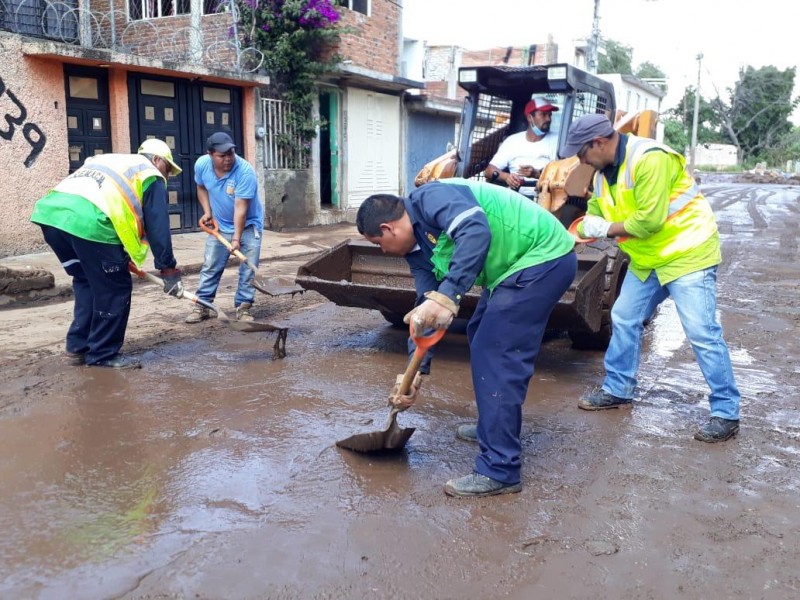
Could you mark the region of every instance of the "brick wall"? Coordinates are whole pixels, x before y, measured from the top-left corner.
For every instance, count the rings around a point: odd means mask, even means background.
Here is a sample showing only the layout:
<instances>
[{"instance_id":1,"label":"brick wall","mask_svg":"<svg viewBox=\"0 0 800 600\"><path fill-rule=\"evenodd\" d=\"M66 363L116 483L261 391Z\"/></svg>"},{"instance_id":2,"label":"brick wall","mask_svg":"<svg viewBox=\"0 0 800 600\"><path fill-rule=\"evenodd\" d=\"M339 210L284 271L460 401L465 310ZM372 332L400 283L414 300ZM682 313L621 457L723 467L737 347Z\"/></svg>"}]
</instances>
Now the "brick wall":
<instances>
[{"instance_id":1,"label":"brick wall","mask_svg":"<svg viewBox=\"0 0 800 600\"><path fill-rule=\"evenodd\" d=\"M458 69L462 67L495 65L521 66L551 64L557 60L557 45L550 40L549 43L520 47L497 47L474 51L467 50L456 46L428 46L425 51L425 62L423 70L426 92L431 95L458 99L462 99L468 94L457 85L450 85L451 81L457 81Z\"/></svg>"},{"instance_id":2,"label":"brick wall","mask_svg":"<svg viewBox=\"0 0 800 600\"><path fill-rule=\"evenodd\" d=\"M389 75L399 75L399 60L400 10L395 3L384 0L372 0L371 4L372 14L369 16L341 7L341 27L354 29L353 33L342 34L337 50L344 60L352 60L354 65Z\"/></svg>"}]
</instances>

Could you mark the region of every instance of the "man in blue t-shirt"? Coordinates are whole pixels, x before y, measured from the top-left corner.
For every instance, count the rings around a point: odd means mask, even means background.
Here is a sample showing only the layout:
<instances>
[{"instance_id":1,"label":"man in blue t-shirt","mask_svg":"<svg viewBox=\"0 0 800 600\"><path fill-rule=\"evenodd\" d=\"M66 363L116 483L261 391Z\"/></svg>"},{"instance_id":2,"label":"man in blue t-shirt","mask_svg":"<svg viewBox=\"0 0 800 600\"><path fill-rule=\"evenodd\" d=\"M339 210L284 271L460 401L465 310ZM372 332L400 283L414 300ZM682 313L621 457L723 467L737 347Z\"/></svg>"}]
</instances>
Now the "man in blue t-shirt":
<instances>
[{"instance_id":1,"label":"man in blue t-shirt","mask_svg":"<svg viewBox=\"0 0 800 600\"><path fill-rule=\"evenodd\" d=\"M264 210L258 195L255 171L247 161L235 153L236 146L229 134L217 131L207 139L207 155L200 157L195 164L195 179L198 199L204 211L198 222L208 224L213 217L218 224L220 232L231 244L234 250L238 250L245 254L252 265L258 267L264 218ZM205 245L204 262L200 275L200 283L196 295L203 300L213 302L223 272L231 252L216 237L209 235ZM255 290L252 284L254 273L243 262L239 269L239 279L234 301L238 320L253 321L250 311L254 300ZM198 323L209 317L208 309L197 305L186 319L186 323Z\"/></svg>"}]
</instances>

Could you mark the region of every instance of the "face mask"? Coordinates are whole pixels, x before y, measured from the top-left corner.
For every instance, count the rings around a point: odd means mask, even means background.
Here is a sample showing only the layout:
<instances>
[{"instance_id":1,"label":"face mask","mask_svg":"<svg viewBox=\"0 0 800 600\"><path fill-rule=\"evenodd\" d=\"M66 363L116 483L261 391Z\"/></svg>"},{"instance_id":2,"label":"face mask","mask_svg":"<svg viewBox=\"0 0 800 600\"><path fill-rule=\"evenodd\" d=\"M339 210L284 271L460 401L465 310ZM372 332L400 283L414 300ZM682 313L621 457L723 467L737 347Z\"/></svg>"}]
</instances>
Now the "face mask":
<instances>
[{"instance_id":1,"label":"face mask","mask_svg":"<svg viewBox=\"0 0 800 600\"><path fill-rule=\"evenodd\" d=\"M530 124L531 129L536 136L544 136L546 132L538 128L535 124Z\"/></svg>"}]
</instances>

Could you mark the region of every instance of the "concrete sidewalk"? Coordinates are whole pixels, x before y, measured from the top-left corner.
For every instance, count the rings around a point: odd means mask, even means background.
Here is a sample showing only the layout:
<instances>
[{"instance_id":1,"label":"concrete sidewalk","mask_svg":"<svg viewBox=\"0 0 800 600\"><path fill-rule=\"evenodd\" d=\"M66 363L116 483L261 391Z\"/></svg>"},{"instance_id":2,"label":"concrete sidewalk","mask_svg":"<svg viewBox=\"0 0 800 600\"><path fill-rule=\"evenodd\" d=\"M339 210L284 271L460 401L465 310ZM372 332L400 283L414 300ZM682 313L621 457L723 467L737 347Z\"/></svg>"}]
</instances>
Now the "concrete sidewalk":
<instances>
[{"instance_id":1,"label":"concrete sidewalk","mask_svg":"<svg viewBox=\"0 0 800 600\"><path fill-rule=\"evenodd\" d=\"M54 254L48 252L0 258L0 308L9 308L28 302L72 297L71 278L67 275ZM354 225L350 223L310 227L278 232L264 230L261 250L261 268L265 276L269 275L269 262L313 256L349 238L356 239L360 237ZM203 262L204 248L208 233L199 232L172 235L173 247L179 267L184 274L199 273ZM152 257L148 256L144 270L153 271ZM233 256L227 268L238 268L239 261Z\"/></svg>"}]
</instances>

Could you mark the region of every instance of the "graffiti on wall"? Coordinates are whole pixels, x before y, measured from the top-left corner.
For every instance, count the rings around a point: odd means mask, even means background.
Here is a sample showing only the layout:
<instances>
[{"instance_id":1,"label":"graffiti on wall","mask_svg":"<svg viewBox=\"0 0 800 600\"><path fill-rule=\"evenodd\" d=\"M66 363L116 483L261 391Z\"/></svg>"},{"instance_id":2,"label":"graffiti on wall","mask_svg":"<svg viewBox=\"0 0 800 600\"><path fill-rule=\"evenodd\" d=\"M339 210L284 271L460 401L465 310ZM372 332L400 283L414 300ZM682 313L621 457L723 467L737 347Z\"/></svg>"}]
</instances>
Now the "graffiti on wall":
<instances>
[{"instance_id":1,"label":"graffiti on wall","mask_svg":"<svg viewBox=\"0 0 800 600\"><path fill-rule=\"evenodd\" d=\"M46 137L37 124L26 121L28 116L26 107L6 85L0 77L0 103L4 94L17 108L4 114L4 119L9 128L5 129L0 121L0 138L11 141L17 131L17 127L21 127L21 134L32 149L24 161L25 168L32 166L42 151L46 143Z\"/></svg>"}]
</instances>

